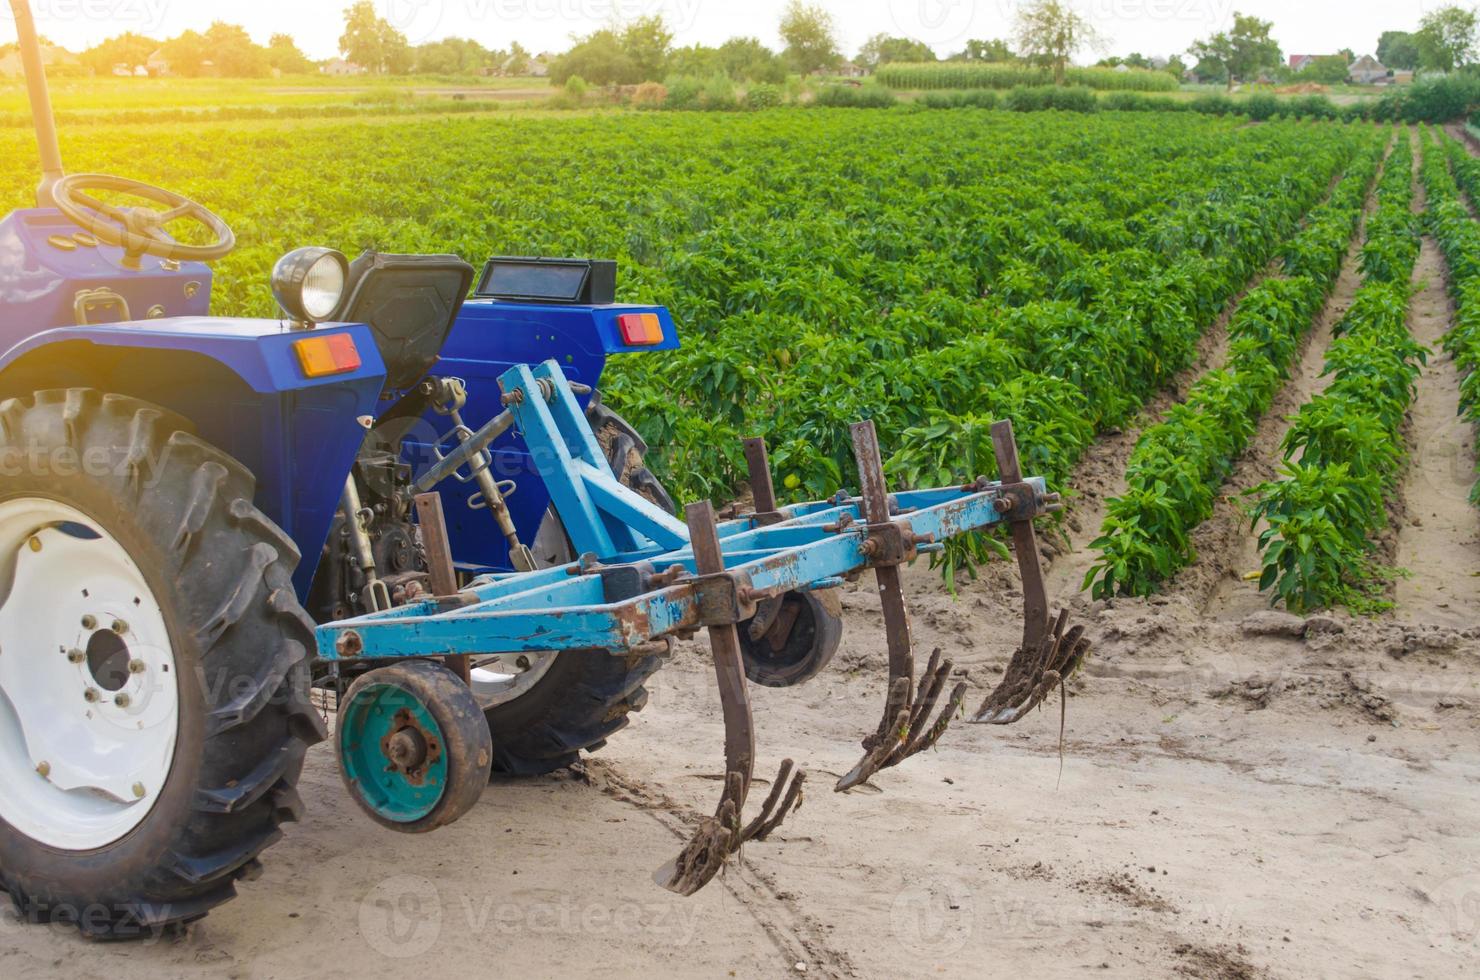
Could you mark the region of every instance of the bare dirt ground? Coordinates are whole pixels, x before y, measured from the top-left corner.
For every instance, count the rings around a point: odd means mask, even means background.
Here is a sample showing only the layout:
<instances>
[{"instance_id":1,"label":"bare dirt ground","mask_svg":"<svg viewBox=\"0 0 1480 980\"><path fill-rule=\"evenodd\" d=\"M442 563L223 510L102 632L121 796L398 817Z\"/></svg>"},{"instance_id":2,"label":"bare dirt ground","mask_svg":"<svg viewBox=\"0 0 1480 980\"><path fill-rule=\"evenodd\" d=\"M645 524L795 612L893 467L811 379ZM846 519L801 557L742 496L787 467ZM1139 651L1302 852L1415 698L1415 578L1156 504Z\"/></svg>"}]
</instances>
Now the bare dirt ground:
<instances>
[{"instance_id":1,"label":"bare dirt ground","mask_svg":"<svg viewBox=\"0 0 1480 980\"><path fill-rule=\"evenodd\" d=\"M1244 534L1206 534L1199 568L1155 599L1093 602L1075 592L1089 560L1083 552L1137 432L1102 439L1081 469L1068 546L1049 571L1059 596L1097 639L1094 657L1072 684L1061 757L1057 700L1015 729L954 725L938 746L844 797L830 791L882 710L886 652L870 578L845 590L846 639L832 670L799 690L755 692L762 774L790 755L811 773L806 804L768 843L750 845L724 877L690 900L673 897L650 877L678 849L691 821L717 800L723 747L717 695L703 645L682 643L631 727L579 771L531 781L497 781L463 822L425 838L399 837L366 821L341 789L331 750L313 751L301 791L309 812L267 856L265 875L182 938L101 948L67 930L25 926L0 915L0 976L141 979L200 973L234 978L510 975L538 977L976 977L986 975L1243 978L1466 976L1480 971L1480 582L1480 516L1459 506L1467 433L1451 430L1454 369L1438 358L1422 379L1413 414L1414 454L1395 551L1413 572L1399 587L1397 612L1369 621L1338 614L1299 618L1269 612L1240 575L1251 559ZM905 575L919 649L944 648L980 700L1017 644L1017 579L996 565L952 599L923 566ZM1283 431L1280 417L1317 389L1321 350L1357 283L1348 268L1283 399L1249 451L1267 457ZM1426 242L1412 328L1431 341L1447 317L1437 252ZM1249 457L1224 489L1228 504L1266 465ZM1224 346L1215 328L1201 351L1206 365L1219 364Z\"/></svg>"}]
</instances>

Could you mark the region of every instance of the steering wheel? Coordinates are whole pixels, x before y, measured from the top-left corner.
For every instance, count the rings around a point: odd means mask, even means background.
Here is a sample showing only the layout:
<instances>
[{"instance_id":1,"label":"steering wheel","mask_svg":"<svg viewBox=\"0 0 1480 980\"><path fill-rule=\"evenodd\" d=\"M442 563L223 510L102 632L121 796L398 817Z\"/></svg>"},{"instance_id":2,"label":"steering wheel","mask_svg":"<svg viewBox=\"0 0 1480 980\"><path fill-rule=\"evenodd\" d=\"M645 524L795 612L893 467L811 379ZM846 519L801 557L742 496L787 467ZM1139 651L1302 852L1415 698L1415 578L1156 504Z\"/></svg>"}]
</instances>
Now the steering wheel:
<instances>
[{"instance_id":1,"label":"steering wheel","mask_svg":"<svg viewBox=\"0 0 1480 980\"><path fill-rule=\"evenodd\" d=\"M56 206L65 216L105 243L124 248L125 264L137 268L139 256L146 254L164 259L207 262L223 258L235 248L235 235L225 221L199 204L179 194L134 180L101 174L75 174L64 177L54 185L52 192ZM191 245L174 241L164 229L170 222L187 218L204 227L215 237L209 245ZM92 195L99 191L122 193L162 205L165 211L149 207L125 207L104 203Z\"/></svg>"}]
</instances>

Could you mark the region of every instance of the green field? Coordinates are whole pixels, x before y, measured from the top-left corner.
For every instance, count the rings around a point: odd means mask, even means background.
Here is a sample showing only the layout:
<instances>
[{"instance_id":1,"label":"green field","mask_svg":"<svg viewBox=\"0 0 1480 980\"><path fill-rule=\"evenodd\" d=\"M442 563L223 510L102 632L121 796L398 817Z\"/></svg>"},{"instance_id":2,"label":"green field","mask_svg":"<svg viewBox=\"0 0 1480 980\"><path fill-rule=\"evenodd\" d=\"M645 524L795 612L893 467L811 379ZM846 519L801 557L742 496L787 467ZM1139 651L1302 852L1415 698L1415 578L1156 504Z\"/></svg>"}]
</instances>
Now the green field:
<instances>
[{"instance_id":1,"label":"green field","mask_svg":"<svg viewBox=\"0 0 1480 980\"><path fill-rule=\"evenodd\" d=\"M315 242L346 250L455 251L476 262L493 253L595 255L620 259L625 298L668 304L681 322L686 350L670 358L626 358L612 373L610 397L662 451L658 464L680 497L724 496L741 478L741 435L768 434L787 488L799 495L835 490L849 457L846 422L873 415L895 456L895 472L926 482L990 465L982 424L994 417L1015 417L1033 468L1061 479L1097 430L1121 422L1189 356L1200 329L1271 256L1354 153L1377 139L1371 127L1277 123L1248 128L1241 119L1145 114L910 113L813 109L718 117L688 113L462 119L419 118L390 124L96 127L64 134L64 152L72 169L120 172L181 190L214 207L235 226L243 247L218 267L215 308L218 313L272 313L266 274L279 253ZM35 171L28 132L1 133L8 204L25 204Z\"/></svg>"}]
</instances>

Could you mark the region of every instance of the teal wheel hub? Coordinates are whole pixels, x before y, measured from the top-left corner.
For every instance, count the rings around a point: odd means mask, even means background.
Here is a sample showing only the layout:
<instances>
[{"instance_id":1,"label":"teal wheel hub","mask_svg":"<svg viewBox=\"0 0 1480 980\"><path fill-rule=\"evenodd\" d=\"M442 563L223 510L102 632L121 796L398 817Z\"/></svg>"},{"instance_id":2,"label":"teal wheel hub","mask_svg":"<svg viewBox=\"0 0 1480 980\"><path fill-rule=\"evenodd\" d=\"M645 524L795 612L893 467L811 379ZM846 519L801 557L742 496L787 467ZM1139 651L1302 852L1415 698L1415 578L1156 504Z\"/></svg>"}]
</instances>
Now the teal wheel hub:
<instances>
[{"instance_id":1,"label":"teal wheel hub","mask_svg":"<svg viewBox=\"0 0 1480 980\"><path fill-rule=\"evenodd\" d=\"M378 683L360 688L341 713L338 735L340 755L346 781L355 787L363 805L388 822L408 824L424 819L433 812L447 787L448 765L445 736L432 711L411 692L393 683Z\"/></svg>"}]
</instances>

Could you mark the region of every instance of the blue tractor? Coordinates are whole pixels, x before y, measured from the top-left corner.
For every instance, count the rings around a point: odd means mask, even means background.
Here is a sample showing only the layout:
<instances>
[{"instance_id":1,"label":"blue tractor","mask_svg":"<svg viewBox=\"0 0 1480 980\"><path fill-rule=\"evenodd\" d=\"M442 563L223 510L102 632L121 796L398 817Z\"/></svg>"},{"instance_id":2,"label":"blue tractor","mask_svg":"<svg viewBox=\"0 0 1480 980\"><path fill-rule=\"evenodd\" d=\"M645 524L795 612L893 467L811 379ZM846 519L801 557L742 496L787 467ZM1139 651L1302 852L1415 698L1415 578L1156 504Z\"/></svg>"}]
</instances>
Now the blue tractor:
<instances>
[{"instance_id":1,"label":"blue tractor","mask_svg":"<svg viewBox=\"0 0 1480 980\"><path fill-rule=\"evenodd\" d=\"M351 261L329 248L297 248L271 273L280 318L211 318L211 262L235 247L231 229L202 205L174 193L120 177L63 173L35 30L26 0L13 0L44 172L36 206L0 220L0 883L31 920L74 920L92 936L123 936L193 921L230 897L304 805L295 788L309 746L326 738L330 704L344 785L371 819L395 831L424 832L449 824L472 808L493 772L529 776L569 766L624 727L674 640L708 628L727 732L722 803L659 880L684 895L703 887L745 840L763 839L798 802L802 777L788 761L757 819L741 822L756 755L747 683L789 687L823 670L840 640L839 586L869 569L878 577L891 649L887 710L844 790L934 743L966 693L937 655L917 686L898 567L956 534L1005 524L1015 539L1029 604L1022 649L974 720L1007 723L1041 701L1085 656L1083 633L1049 617L1031 519L1057 506L1041 480L1020 475L1009 426L999 428L999 477L936 491L887 492L871 425L855 427L862 493L782 508L774 499L763 442L747 443L755 510L718 522L708 503L688 506L684 518L644 464L644 442L596 393L608 356L674 350L679 339L666 309L616 304L613 262L493 257L479 271L456 256L365 254ZM182 244L176 222L202 227L210 244Z\"/></svg>"}]
</instances>

